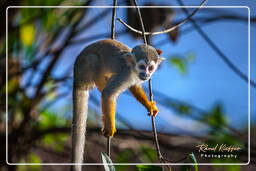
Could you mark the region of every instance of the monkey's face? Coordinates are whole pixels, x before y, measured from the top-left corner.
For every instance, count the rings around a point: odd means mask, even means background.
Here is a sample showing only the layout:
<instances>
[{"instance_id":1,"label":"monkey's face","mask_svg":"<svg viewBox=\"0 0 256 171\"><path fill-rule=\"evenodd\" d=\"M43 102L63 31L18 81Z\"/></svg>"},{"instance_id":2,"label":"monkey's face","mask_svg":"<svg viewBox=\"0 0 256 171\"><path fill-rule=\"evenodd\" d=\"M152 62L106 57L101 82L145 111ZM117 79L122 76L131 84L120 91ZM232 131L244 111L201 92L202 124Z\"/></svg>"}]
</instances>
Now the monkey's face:
<instances>
[{"instance_id":1,"label":"monkey's face","mask_svg":"<svg viewBox=\"0 0 256 171\"><path fill-rule=\"evenodd\" d=\"M157 67L157 64L153 61L149 61L145 62L147 61L141 59L141 60L138 61L135 67L136 73L137 73L139 78L144 81L146 81L146 80L150 79L150 78L155 71Z\"/></svg>"},{"instance_id":2,"label":"monkey's face","mask_svg":"<svg viewBox=\"0 0 256 171\"><path fill-rule=\"evenodd\" d=\"M133 48L131 54L130 52L123 55L127 63L133 70L140 80L145 81L150 79L152 75L156 70L161 62L165 59L159 56L162 52L161 50L157 50L151 46L143 44L144 45L139 45Z\"/></svg>"}]
</instances>

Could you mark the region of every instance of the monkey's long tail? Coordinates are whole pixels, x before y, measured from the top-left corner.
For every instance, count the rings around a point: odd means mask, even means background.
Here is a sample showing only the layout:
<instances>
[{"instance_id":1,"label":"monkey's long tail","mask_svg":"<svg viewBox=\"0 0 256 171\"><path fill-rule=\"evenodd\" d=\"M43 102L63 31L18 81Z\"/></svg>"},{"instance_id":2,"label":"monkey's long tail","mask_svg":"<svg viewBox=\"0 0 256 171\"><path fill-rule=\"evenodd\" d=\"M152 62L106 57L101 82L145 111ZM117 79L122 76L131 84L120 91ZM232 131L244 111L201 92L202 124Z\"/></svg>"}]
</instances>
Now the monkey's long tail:
<instances>
[{"instance_id":1,"label":"monkey's long tail","mask_svg":"<svg viewBox=\"0 0 256 171\"><path fill-rule=\"evenodd\" d=\"M73 111L72 140L72 163L80 164L83 163L84 149L85 142L86 128L86 124L88 109L88 105L89 91L87 90L82 90L78 88L73 88ZM71 168L72 171L81 171L82 169L82 165L72 165Z\"/></svg>"}]
</instances>

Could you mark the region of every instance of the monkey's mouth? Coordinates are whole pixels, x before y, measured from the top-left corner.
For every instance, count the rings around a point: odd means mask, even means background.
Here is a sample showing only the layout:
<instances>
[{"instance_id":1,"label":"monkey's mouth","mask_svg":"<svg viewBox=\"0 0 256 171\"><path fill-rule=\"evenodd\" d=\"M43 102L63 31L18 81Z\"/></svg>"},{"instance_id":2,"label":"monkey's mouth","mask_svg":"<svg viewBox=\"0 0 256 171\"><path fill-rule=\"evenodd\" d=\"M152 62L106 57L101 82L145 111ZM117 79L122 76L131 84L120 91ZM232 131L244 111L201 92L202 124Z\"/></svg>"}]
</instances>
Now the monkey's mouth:
<instances>
[{"instance_id":1,"label":"monkey's mouth","mask_svg":"<svg viewBox=\"0 0 256 171\"><path fill-rule=\"evenodd\" d=\"M140 79L144 81L148 80L150 77L151 76L145 73L140 73L139 76Z\"/></svg>"}]
</instances>

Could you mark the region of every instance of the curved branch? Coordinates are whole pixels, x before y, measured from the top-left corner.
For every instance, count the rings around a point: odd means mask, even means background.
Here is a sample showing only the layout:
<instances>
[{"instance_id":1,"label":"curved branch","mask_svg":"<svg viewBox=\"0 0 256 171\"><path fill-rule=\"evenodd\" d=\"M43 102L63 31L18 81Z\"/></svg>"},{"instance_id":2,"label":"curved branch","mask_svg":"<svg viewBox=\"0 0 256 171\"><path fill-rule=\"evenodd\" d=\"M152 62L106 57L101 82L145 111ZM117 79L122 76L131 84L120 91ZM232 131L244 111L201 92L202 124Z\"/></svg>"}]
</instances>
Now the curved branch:
<instances>
[{"instance_id":1,"label":"curved branch","mask_svg":"<svg viewBox=\"0 0 256 171\"><path fill-rule=\"evenodd\" d=\"M242 72L239 68L235 66L232 62L219 48L209 37L201 28L195 20L191 18L192 19L190 19L194 27L197 31L202 37L209 45L218 55L230 69L234 72L243 80L248 83L255 88L256 86L256 82L253 80L248 78L247 75ZM187 16L188 14L188 10L186 8L182 8L182 9ZM182 0L178 0L178 3L182 6L184 6L184 2L183 4Z\"/></svg>"},{"instance_id":2,"label":"curved branch","mask_svg":"<svg viewBox=\"0 0 256 171\"><path fill-rule=\"evenodd\" d=\"M196 9L186 18L180 22L168 29L162 31L154 32L144 32L145 35L156 35L166 33L168 33L179 27L184 24L192 18L192 16L194 16L199 10L202 6L204 6L207 1L208 0L204 0L197 9ZM116 19L120 22L126 27L130 30L138 34L143 35L142 31L136 29L132 27L123 21L122 19L118 18Z\"/></svg>"}]
</instances>

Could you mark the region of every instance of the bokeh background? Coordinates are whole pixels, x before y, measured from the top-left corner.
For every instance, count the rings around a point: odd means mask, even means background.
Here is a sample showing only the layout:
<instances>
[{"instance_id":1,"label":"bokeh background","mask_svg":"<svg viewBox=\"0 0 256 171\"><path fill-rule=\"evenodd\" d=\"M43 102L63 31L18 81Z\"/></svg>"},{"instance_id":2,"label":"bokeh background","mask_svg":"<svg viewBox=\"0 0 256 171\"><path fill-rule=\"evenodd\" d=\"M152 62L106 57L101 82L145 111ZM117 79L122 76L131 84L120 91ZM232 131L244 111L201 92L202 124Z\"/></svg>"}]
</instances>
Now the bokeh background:
<instances>
[{"instance_id":1,"label":"bokeh background","mask_svg":"<svg viewBox=\"0 0 256 171\"><path fill-rule=\"evenodd\" d=\"M156 119L161 151L165 157L172 161L191 162L185 157L193 151L199 163L248 163L248 115L250 110L252 116L255 114L254 104L255 100L256 77L255 70L255 41L256 1L250 0L246 2L210 0L206 6L240 6L232 8L201 8L193 18L196 24L189 22L169 33L148 37L149 44L163 51L163 55L166 59L153 77L153 86L154 98L157 102L160 111ZM73 65L76 58L83 48L95 41L110 38L112 9L99 7L113 5L111 0L98 1L42 0L23 0L21 1L1 1L1 9L11 6L23 5L28 6L96 6L92 8L71 7L53 8L23 8L9 7L7 11L8 15L8 47L6 41L5 22L1 22L0 33L0 68L0 98L0 123L1 161L5 161L5 138L6 129L5 120L8 119L8 163L65 163L70 161L70 133L72 113L72 99ZM116 163L158 163L153 140L151 120L143 106L134 99L128 91L119 96L116 119L118 132L112 142L112 154L111 159ZM173 8L157 8L141 9L146 31L159 31L170 27L187 17L183 10L177 7L182 0L168 2L163 0L152 1L140 0L138 5L155 6L174 6ZM100 93L95 89L90 94L87 143L86 148L86 162L95 163L102 163L100 152L106 152L106 140L100 133L101 126ZM223 144L239 146L242 150L237 153L238 158L201 158L196 146L204 143L212 146L218 144ZM116 26L116 39L126 44L130 47L143 43L141 37L128 30L117 21ZM135 9L129 8L117 8L117 17L122 19L135 28L140 29ZM0 167L4 170L68 170L69 166L5 166ZM201 166L200 170L251 170L253 166ZM251 162L255 164L255 141L251 141ZM117 170L137 170L136 166L116 166ZM199 5L201 1L184 1L185 5ZM251 117L251 133L255 131L255 118ZM104 168L99 166L84 166L91 170L99 170ZM120 1L118 5L132 5L129 1ZM248 29L251 30L250 41L251 53L249 55L249 45ZM250 82L248 85L248 74L249 66L251 66ZM1 21L5 21L6 14L1 12ZM8 101L6 109L6 85ZM250 29L248 23L248 15L250 15ZM252 99L249 107L248 95ZM189 13L196 9L188 8ZM177 170L185 168L174 166ZM147 91L147 82L143 85ZM6 83L6 68L8 79ZM251 94L247 94L250 87Z\"/></svg>"}]
</instances>

